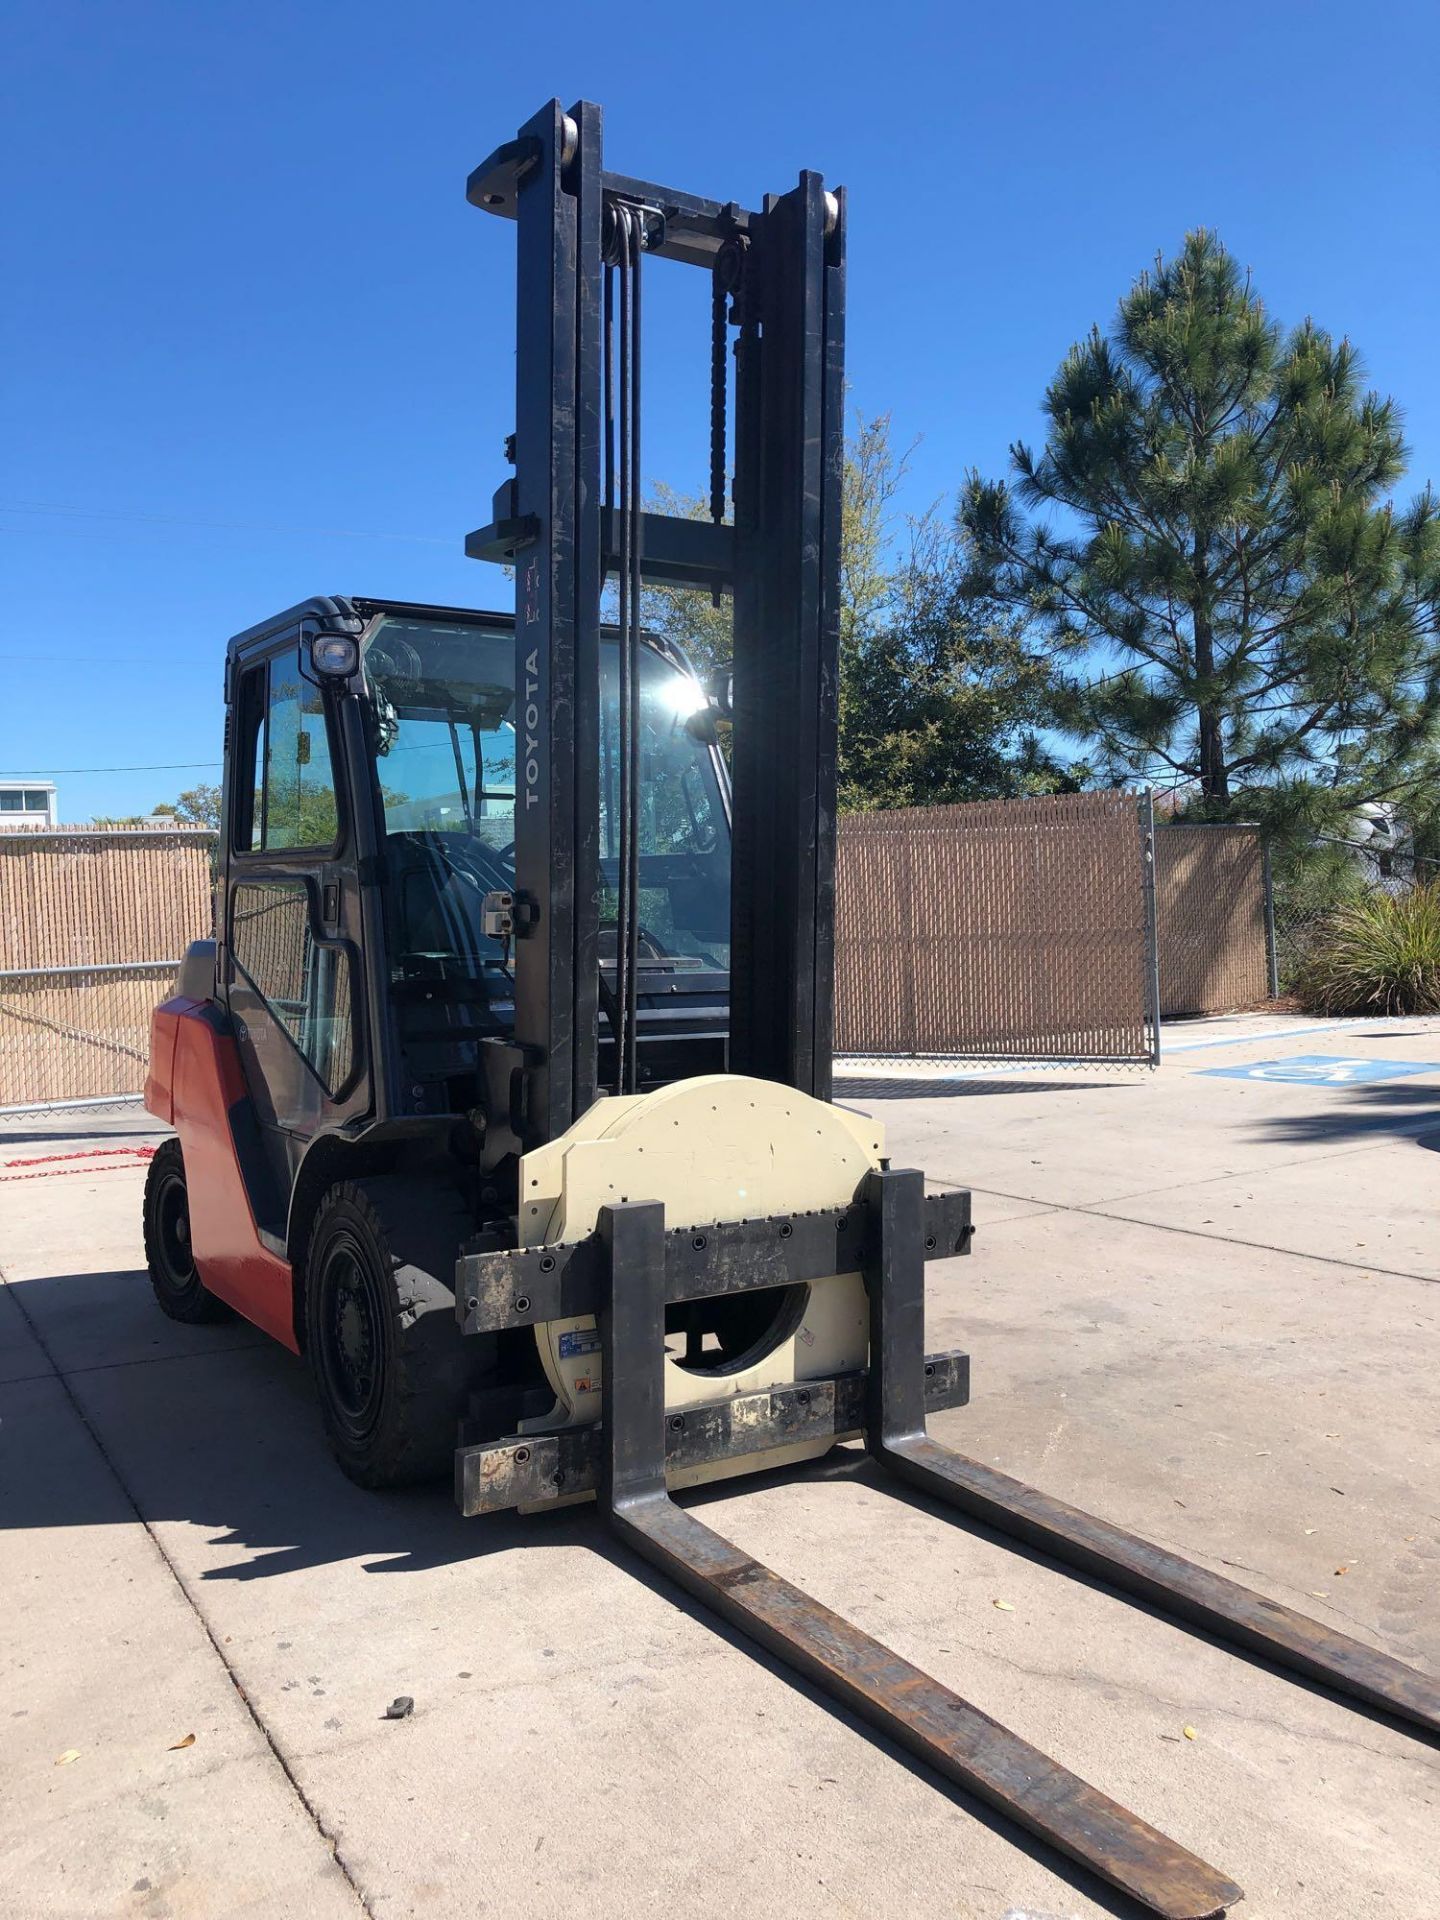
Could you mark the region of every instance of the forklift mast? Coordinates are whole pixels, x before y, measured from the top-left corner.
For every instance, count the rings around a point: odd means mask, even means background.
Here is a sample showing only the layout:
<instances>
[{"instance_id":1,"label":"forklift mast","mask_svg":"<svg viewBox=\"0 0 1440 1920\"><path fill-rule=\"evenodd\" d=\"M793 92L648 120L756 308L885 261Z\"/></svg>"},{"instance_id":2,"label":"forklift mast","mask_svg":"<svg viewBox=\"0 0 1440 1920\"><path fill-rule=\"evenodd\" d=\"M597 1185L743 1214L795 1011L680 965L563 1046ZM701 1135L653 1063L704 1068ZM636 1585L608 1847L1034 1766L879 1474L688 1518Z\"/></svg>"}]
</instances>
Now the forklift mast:
<instances>
[{"instance_id":1,"label":"forklift mast","mask_svg":"<svg viewBox=\"0 0 1440 1920\"><path fill-rule=\"evenodd\" d=\"M469 176L470 204L516 222L518 283L514 473L496 492L491 523L467 537L466 553L515 568L517 728L521 729L515 822L513 1073L521 1078L524 1146L556 1139L595 1101L601 998L599 864L601 821L599 644L602 588L613 577L620 604L622 766L615 991L617 1091L634 1090L636 947L634 668L642 588L649 583L704 589L733 603L733 814L729 1067L828 1100L831 1090L839 559L843 452L844 198L811 172L756 211L605 171L599 106L551 102ZM646 512L641 489L641 294L646 255L702 270L711 277L709 520Z\"/></svg>"}]
</instances>

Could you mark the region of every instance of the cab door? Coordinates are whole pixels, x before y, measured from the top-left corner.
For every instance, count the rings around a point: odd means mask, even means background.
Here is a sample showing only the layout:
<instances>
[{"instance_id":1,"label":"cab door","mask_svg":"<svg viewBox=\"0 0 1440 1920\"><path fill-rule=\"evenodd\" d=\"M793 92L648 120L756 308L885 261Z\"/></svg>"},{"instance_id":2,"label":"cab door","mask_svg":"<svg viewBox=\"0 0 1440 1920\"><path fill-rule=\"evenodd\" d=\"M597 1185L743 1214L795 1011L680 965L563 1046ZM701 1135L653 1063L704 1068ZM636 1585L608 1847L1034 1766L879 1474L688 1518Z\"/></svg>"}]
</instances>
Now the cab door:
<instances>
[{"instance_id":1,"label":"cab door","mask_svg":"<svg viewBox=\"0 0 1440 1920\"><path fill-rule=\"evenodd\" d=\"M258 1143L282 1218L261 1223L280 1231L296 1168L312 1136L366 1111L370 1100L358 950L346 933L359 925L357 866L339 753L338 703L349 695L315 676L304 635L294 630L259 657L237 661L232 720L235 749L229 761L227 874L221 976L259 1131Z\"/></svg>"}]
</instances>

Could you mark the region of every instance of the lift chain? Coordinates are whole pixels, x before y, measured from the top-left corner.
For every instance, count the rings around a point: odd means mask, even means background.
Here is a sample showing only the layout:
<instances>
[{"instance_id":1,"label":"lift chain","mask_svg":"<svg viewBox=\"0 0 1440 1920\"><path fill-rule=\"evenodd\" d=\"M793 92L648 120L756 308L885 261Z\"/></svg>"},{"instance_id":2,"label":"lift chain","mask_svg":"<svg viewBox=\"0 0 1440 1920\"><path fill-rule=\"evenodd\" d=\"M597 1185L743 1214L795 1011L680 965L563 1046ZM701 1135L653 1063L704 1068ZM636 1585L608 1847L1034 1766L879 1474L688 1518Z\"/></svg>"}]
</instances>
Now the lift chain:
<instances>
[{"instance_id":1,"label":"lift chain","mask_svg":"<svg viewBox=\"0 0 1440 1920\"><path fill-rule=\"evenodd\" d=\"M641 263L646 249L664 244L665 220L661 211L617 196L606 200L602 249L606 268L604 301L605 429L605 502L618 531L619 774L614 1014L616 1052L613 1091L618 1094L638 1091L639 853L639 640L641 624L643 490L641 460ZM616 341L615 281L618 285L618 347ZM614 454L618 424L618 464ZM602 994L608 1012L612 1001Z\"/></svg>"},{"instance_id":2,"label":"lift chain","mask_svg":"<svg viewBox=\"0 0 1440 1920\"><path fill-rule=\"evenodd\" d=\"M727 398L728 290L722 275L721 255L717 253L712 275L710 421L710 512L712 522L718 525L724 521L727 501Z\"/></svg>"}]
</instances>

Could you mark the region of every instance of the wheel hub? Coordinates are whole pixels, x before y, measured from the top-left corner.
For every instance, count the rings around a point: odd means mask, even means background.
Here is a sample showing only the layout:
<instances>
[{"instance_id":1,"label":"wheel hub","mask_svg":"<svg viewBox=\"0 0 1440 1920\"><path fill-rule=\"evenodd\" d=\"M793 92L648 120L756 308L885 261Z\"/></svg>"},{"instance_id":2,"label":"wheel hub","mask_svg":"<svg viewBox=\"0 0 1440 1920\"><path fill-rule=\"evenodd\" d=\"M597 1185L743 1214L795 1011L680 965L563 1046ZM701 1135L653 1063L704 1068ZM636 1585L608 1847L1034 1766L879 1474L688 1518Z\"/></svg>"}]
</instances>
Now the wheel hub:
<instances>
[{"instance_id":1,"label":"wheel hub","mask_svg":"<svg viewBox=\"0 0 1440 1920\"><path fill-rule=\"evenodd\" d=\"M337 1397L349 1415L360 1421L369 1413L376 1383L377 1330L374 1323L374 1304L364 1276L354 1256L342 1249L333 1254L326 1277L331 1309L327 1317L326 1362Z\"/></svg>"},{"instance_id":2,"label":"wheel hub","mask_svg":"<svg viewBox=\"0 0 1440 1920\"><path fill-rule=\"evenodd\" d=\"M194 1261L190 1241L187 1194L183 1181L173 1177L165 1185L159 1197L157 1212L161 1255L171 1284L179 1288L186 1286L194 1275Z\"/></svg>"}]
</instances>

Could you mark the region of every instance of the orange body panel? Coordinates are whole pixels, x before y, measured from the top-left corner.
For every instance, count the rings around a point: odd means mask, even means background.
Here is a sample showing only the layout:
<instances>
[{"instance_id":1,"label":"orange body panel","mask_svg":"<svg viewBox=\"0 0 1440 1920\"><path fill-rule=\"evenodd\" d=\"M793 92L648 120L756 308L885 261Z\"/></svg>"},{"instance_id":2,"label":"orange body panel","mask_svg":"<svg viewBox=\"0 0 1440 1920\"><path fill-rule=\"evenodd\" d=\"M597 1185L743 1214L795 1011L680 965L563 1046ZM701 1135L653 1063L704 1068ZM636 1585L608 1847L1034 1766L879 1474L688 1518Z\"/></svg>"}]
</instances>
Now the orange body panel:
<instances>
[{"instance_id":1,"label":"orange body panel","mask_svg":"<svg viewBox=\"0 0 1440 1920\"><path fill-rule=\"evenodd\" d=\"M205 1004L177 996L157 1007L152 1017L150 1067L145 1090L145 1107L176 1128L184 1156L193 1252L204 1287L294 1352L298 1350L294 1324L291 1266L268 1250L259 1239L238 1158L231 1121L232 1108L249 1098L234 1037L217 1029Z\"/></svg>"}]
</instances>

